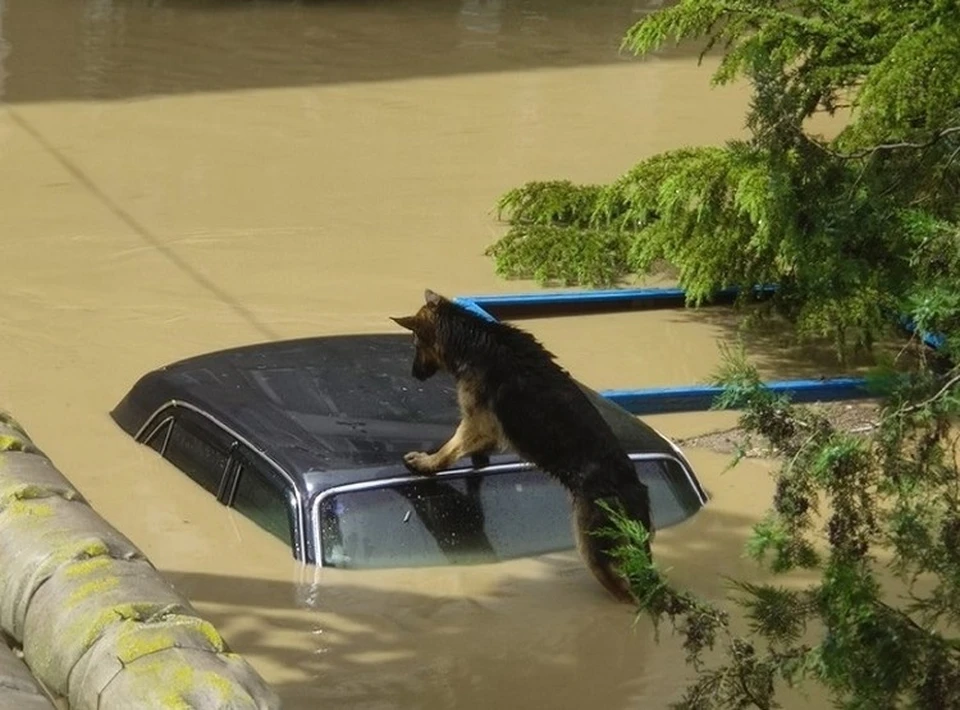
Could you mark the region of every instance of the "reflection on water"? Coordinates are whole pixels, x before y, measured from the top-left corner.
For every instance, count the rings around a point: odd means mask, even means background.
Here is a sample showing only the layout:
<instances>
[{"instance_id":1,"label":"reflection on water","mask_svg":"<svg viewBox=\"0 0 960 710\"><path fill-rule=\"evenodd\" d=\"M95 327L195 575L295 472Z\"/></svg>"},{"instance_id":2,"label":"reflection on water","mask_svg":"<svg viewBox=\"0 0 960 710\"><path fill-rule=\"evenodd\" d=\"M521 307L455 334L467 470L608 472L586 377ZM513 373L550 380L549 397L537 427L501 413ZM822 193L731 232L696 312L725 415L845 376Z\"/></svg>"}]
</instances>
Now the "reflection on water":
<instances>
[{"instance_id":1,"label":"reflection on water","mask_svg":"<svg viewBox=\"0 0 960 710\"><path fill-rule=\"evenodd\" d=\"M503 0L462 0L458 20L458 24L469 33L474 33L481 36L488 35L487 39L475 38L462 40L460 46L466 46L472 43L481 46L495 46L496 42L495 37L488 37L500 33L502 25Z\"/></svg>"},{"instance_id":2,"label":"reflection on water","mask_svg":"<svg viewBox=\"0 0 960 710\"><path fill-rule=\"evenodd\" d=\"M153 94L362 81L617 62L619 45L625 27L660 4L657 0L601 0L589 3L558 3L547 0L433 0L386 0L314 2L223 0L10 0L10 31L15 38L8 100L17 102L71 98L106 99Z\"/></svg>"},{"instance_id":3,"label":"reflection on water","mask_svg":"<svg viewBox=\"0 0 960 710\"><path fill-rule=\"evenodd\" d=\"M5 38L4 31L4 17L6 10L5 0L0 0L0 103L4 99L7 74L5 63L10 51L9 44Z\"/></svg>"},{"instance_id":4,"label":"reflection on water","mask_svg":"<svg viewBox=\"0 0 960 710\"><path fill-rule=\"evenodd\" d=\"M450 295L525 290L531 285L500 281L482 251L500 233L489 212L501 192L525 180L563 176L582 181L612 180L640 156L690 143L716 143L741 134L746 96L741 87L708 92L708 73L675 51L642 63L618 55L624 28L657 4L640 0L312 0L0 0L0 87L0 232L4 239L0 406L10 409L95 506L177 582L296 710L335 704L358 708L661 708L673 697L687 671L676 643L654 644L649 625L630 626L630 611L610 600L573 553L489 565L382 571L291 570L290 552L281 542L218 502L154 453L122 433L107 414L144 372L183 357L251 342L333 333L392 332L387 316L419 303L425 286ZM716 338L730 336L731 323L674 311L529 323L579 379L596 388L700 382L717 364ZM658 536L654 549L673 577L712 597L722 593L721 577L751 571L739 547L769 499L768 481L757 461L721 476L726 459L691 451L693 464L714 497L701 515ZM680 437L730 422L730 415L713 413L657 419L663 432ZM767 370L792 373L780 348L760 343Z\"/></svg>"}]
</instances>

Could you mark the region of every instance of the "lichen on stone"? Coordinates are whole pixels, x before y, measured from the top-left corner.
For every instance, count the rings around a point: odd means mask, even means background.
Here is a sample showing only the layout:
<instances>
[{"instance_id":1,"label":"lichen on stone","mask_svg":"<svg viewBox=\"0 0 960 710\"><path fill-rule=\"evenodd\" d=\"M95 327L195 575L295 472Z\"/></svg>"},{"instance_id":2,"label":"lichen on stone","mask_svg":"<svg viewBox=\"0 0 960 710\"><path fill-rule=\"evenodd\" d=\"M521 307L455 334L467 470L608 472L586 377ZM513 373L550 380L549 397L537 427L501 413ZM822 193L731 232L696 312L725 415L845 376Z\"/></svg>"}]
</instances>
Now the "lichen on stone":
<instances>
[{"instance_id":1,"label":"lichen on stone","mask_svg":"<svg viewBox=\"0 0 960 710\"><path fill-rule=\"evenodd\" d=\"M53 516L54 512L51 505L39 501L43 499L15 499L0 508L3 513L18 518L25 518L29 517L38 518L48 518Z\"/></svg>"},{"instance_id":2,"label":"lichen on stone","mask_svg":"<svg viewBox=\"0 0 960 710\"><path fill-rule=\"evenodd\" d=\"M98 609L88 614L80 614L78 618L73 619L68 633L73 637L80 637L82 649L89 649L103 634L111 625L128 620L138 621L149 615L156 605L149 603L129 603L127 604L118 604Z\"/></svg>"},{"instance_id":3,"label":"lichen on stone","mask_svg":"<svg viewBox=\"0 0 960 710\"><path fill-rule=\"evenodd\" d=\"M171 648L179 647L183 639L183 635L178 636L174 631L185 630L189 642L189 634L193 633L197 636L195 643L202 648L205 643L214 652L223 649L223 641L211 624L199 618L183 615L172 615L155 624L131 622L125 622L126 627L119 632L115 643L117 656L124 664L128 664L144 656Z\"/></svg>"},{"instance_id":4,"label":"lichen on stone","mask_svg":"<svg viewBox=\"0 0 960 710\"><path fill-rule=\"evenodd\" d=\"M117 638L115 644L115 654L118 660L125 665L142 657L176 646L176 639L168 630L150 629L134 622L125 622L130 627L123 630Z\"/></svg>"},{"instance_id":5,"label":"lichen on stone","mask_svg":"<svg viewBox=\"0 0 960 710\"><path fill-rule=\"evenodd\" d=\"M106 556L97 556L75 562L65 569L64 574L67 579L77 579L98 571L102 570L110 565L112 561L110 557Z\"/></svg>"},{"instance_id":6,"label":"lichen on stone","mask_svg":"<svg viewBox=\"0 0 960 710\"><path fill-rule=\"evenodd\" d=\"M58 496L61 496L61 492L40 485L16 481L12 481L9 485L5 485L0 481L0 508L13 500L34 500Z\"/></svg>"},{"instance_id":7,"label":"lichen on stone","mask_svg":"<svg viewBox=\"0 0 960 710\"><path fill-rule=\"evenodd\" d=\"M24 451L28 450L30 446L29 442L25 441L23 438L7 434L0 434L0 452L13 451Z\"/></svg>"},{"instance_id":8,"label":"lichen on stone","mask_svg":"<svg viewBox=\"0 0 960 710\"><path fill-rule=\"evenodd\" d=\"M238 684L230 680L222 675L211 671L207 671L202 674L204 683L215 690L218 695L218 699L223 703L236 699L238 695Z\"/></svg>"},{"instance_id":9,"label":"lichen on stone","mask_svg":"<svg viewBox=\"0 0 960 710\"><path fill-rule=\"evenodd\" d=\"M67 603L72 606L84 601L95 595L99 595L112 590L118 588L120 584L119 578L112 576L108 576L88 581L80 585L71 593Z\"/></svg>"}]
</instances>

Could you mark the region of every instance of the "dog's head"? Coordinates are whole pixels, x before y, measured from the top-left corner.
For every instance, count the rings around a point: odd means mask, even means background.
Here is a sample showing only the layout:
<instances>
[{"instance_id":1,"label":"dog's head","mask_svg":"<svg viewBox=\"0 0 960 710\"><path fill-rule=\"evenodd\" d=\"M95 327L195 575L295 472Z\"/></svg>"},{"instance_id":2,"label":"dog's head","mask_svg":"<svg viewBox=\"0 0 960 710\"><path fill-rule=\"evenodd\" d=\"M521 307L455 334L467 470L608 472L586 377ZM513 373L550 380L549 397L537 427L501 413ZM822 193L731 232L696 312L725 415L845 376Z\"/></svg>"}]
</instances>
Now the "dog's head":
<instances>
[{"instance_id":1,"label":"dog's head","mask_svg":"<svg viewBox=\"0 0 960 710\"><path fill-rule=\"evenodd\" d=\"M413 332L415 348L415 355L412 370L413 376L421 381L429 378L443 367L442 350L437 341L437 309L446 299L428 288L425 292L425 303L414 315L402 317L390 317L395 323Z\"/></svg>"}]
</instances>

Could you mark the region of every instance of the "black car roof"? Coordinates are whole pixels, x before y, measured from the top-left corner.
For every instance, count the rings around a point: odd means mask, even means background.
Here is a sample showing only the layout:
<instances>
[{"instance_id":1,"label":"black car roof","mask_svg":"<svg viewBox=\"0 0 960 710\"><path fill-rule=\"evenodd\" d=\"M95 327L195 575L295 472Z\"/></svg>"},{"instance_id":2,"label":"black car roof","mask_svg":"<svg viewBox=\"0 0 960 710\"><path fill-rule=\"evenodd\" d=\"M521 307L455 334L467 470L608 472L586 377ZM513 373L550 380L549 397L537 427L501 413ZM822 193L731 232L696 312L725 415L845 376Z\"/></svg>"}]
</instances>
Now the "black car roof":
<instances>
[{"instance_id":1,"label":"black car roof","mask_svg":"<svg viewBox=\"0 0 960 710\"><path fill-rule=\"evenodd\" d=\"M384 334L326 336L251 345L200 355L165 366L144 375L111 413L118 425L134 436L149 419L170 402L179 402L221 423L288 472L306 492L361 480L392 477L406 473L400 458L407 450L433 450L449 437L459 418L453 379L443 374L421 383L410 375L414 347L408 334ZM670 444L647 425L590 389L584 388L629 451L676 455ZM511 457L497 457L497 461L517 461Z\"/></svg>"}]
</instances>

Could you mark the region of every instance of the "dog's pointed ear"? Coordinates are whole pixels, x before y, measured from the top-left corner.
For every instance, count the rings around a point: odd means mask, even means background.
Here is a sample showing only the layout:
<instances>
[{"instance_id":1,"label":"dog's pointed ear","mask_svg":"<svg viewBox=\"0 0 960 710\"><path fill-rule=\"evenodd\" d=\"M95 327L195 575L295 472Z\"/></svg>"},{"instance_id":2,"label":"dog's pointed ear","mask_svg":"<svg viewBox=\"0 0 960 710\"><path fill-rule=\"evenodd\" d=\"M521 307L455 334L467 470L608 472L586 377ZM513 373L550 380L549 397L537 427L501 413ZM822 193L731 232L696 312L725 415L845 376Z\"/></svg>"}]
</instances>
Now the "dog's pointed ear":
<instances>
[{"instance_id":1,"label":"dog's pointed ear","mask_svg":"<svg viewBox=\"0 0 960 710\"><path fill-rule=\"evenodd\" d=\"M447 299L436 293L430 289L426 289L424 293L424 297L426 305L434 306L438 305Z\"/></svg>"},{"instance_id":2,"label":"dog's pointed ear","mask_svg":"<svg viewBox=\"0 0 960 710\"><path fill-rule=\"evenodd\" d=\"M415 332L417 331L419 323L416 316L406 316L402 317L391 317L389 318L405 329Z\"/></svg>"}]
</instances>

